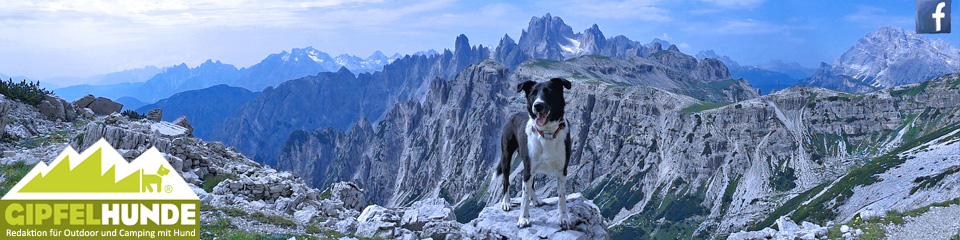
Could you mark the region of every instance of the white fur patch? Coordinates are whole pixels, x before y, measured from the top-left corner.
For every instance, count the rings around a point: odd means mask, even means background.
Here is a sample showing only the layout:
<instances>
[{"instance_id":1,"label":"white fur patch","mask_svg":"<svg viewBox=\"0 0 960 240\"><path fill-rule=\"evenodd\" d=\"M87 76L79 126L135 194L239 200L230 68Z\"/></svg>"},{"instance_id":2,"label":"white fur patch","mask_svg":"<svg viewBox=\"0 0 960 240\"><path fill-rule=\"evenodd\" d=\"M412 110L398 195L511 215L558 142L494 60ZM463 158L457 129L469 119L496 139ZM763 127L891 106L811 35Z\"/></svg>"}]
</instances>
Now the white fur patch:
<instances>
[{"instance_id":1,"label":"white fur patch","mask_svg":"<svg viewBox=\"0 0 960 240\"><path fill-rule=\"evenodd\" d=\"M531 174L540 173L555 175L562 174L566 159L566 149L565 142L566 136L569 132L568 128L563 128L553 139L548 139L540 136L536 129L535 119L529 119L526 125L525 131L527 135L528 156L530 160ZM551 121L541 127L541 131L547 131L554 132L559 126L559 121Z\"/></svg>"}]
</instances>

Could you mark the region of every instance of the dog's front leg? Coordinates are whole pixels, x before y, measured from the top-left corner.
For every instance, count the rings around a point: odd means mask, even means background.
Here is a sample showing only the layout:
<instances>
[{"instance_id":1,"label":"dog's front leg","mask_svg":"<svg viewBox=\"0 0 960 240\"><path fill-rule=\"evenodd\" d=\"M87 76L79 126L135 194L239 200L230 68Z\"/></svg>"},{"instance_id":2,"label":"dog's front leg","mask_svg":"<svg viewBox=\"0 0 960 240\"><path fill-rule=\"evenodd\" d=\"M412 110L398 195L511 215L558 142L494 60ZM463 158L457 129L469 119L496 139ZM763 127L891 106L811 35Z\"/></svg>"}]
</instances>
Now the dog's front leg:
<instances>
[{"instance_id":1,"label":"dog's front leg","mask_svg":"<svg viewBox=\"0 0 960 240\"><path fill-rule=\"evenodd\" d=\"M566 200L565 185L565 176L562 174L557 174L558 181L558 195L559 193L558 199L560 215L560 222L561 228L567 230L572 229L573 226L567 216Z\"/></svg>"},{"instance_id":2,"label":"dog's front leg","mask_svg":"<svg viewBox=\"0 0 960 240\"><path fill-rule=\"evenodd\" d=\"M523 188L523 192L521 200L521 208L522 212L517 224L518 228L522 228L530 226L529 216L530 218L529 210L529 206L531 199L533 197L533 191L532 184L533 178L529 177L522 182Z\"/></svg>"}]
</instances>

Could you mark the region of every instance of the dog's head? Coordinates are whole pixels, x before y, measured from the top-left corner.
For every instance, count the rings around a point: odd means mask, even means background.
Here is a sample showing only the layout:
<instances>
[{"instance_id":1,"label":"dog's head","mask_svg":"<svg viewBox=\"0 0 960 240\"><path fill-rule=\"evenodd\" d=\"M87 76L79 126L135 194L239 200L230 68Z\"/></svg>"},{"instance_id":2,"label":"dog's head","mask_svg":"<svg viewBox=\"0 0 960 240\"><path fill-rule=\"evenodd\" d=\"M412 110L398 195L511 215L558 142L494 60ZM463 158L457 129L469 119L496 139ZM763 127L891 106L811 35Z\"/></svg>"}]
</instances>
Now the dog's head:
<instances>
[{"instance_id":1,"label":"dog's head","mask_svg":"<svg viewBox=\"0 0 960 240\"><path fill-rule=\"evenodd\" d=\"M570 81L562 78L553 78L548 81L542 82L526 81L519 84L517 92L524 91L527 101L527 108L530 118L536 120L537 127L541 127L551 122L559 122L563 117L565 104L564 93L564 89L570 89L572 85Z\"/></svg>"}]
</instances>

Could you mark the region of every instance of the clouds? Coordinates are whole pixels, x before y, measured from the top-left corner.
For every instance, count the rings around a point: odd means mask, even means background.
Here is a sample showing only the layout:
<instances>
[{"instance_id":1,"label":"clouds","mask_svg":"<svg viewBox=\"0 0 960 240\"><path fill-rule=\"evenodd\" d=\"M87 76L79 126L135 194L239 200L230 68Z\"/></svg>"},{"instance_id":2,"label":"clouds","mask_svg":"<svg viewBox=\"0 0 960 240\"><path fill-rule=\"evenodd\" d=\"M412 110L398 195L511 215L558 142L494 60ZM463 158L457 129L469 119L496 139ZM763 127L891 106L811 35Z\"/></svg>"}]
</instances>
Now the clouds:
<instances>
[{"instance_id":1,"label":"clouds","mask_svg":"<svg viewBox=\"0 0 960 240\"><path fill-rule=\"evenodd\" d=\"M874 29L880 26L896 26L906 28L914 25L914 21L913 16L906 16L891 14L886 9L870 6L859 6L855 12L842 16L844 21L855 24L859 26Z\"/></svg>"}]
</instances>

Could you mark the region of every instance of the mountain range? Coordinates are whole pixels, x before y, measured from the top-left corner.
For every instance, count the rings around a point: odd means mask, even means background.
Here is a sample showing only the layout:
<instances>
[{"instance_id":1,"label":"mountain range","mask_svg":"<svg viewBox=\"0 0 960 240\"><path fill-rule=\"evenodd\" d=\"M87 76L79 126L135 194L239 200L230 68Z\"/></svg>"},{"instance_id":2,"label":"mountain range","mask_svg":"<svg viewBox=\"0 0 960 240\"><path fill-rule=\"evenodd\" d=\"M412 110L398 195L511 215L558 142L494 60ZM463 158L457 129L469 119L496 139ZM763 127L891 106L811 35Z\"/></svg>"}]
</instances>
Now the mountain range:
<instances>
[{"instance_id":1,"label":"mountain range","mask_svg":"<svg viewBox=\"0 0 960 240\"><path fill-rule=\"evenodd\" d=\"M383 66L383 71L355 74L342 66L337 72L323 72L317 75L287 81L274 88L269 86L255 99L244 105L234 114L224 120L211 135L211 139L224 142L251 156L261 163L274 164L285 139L295 130L313 129L330 127L345 129L361 119L377 120L396 103L421 99L429 87L429 82L436 78L452 78L464 68L476 62L489 58L489 49L481 45L472 47L464 34L456 38L453 51L444 50L442 54L432 55L408 55Z\"/></svg>"},{"instance_id":2,"label":"mountain range","mask_svg":"<svg viewBox=\"0 0 960 240\"><path fill-rule=\"evenodd\" d=\"M223 84L219 84L214 86L202 89L180 92L152 104L148 104L131 108L141 113L146 113L153 109L162 109L162 120L172 122L181 116L186 116L190 123L195 128L193 133L196 137L207 139L210 137L210 133L226 118L232 114L243 105L255 98L261 93L257 92L252 92L244 88L230 86ZM124 108L128 107L125 103Z\"/></svg>"},{"instance_id":3,"label":"mountain range","mask_svg":"<svg viewBox=\"0 0 960 240\"><path fill-rule=\"evenodd\" d=\"M91 94L117 99L123 97L133 97L143 102L152 103L180 92L205 88L220 84L242 87L252 91L261 91L268 86L275 86L284 81L324 72L336 71L342 66L356 73L371 72L381 69L385 65L401 57L398 53L388 57L378 50L369 57L364 58L343 54L334 58L323 52L310 47L306 47L269 55L260 62L250 67L237 69L235 66L217 61L209 60L195 67L189 67L185 63L161 69L152 66L80 79L74 79L80 82L97 82L90 84L84 84L55 89L54 92L66 99L76 99L87 94Z\"/></svg>"},{"instance_id":4,"label":"mountain range","mask_svg":"<svg viewBox=\"0 0 960 240\"><path fill-rule=\"evenodd\" d=\"M930 39L896 27L882 27L860 39L847 51L831 65L822 62L816 73L809 78L803 80L798 84L823 87L842 91L863 93L889 87L921 82L946 74L960 72L960 50L942 39Z\"/></svg>"}]
</instances>

